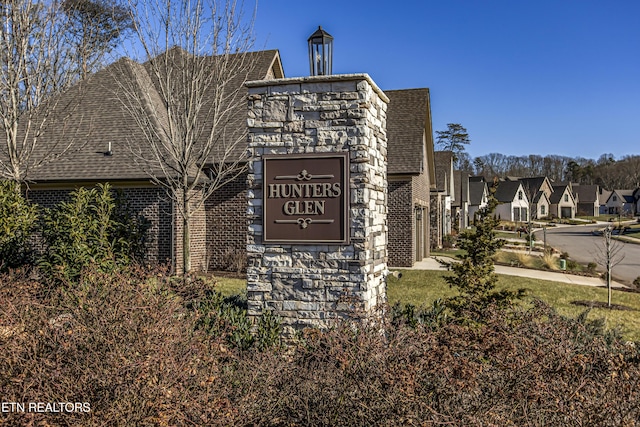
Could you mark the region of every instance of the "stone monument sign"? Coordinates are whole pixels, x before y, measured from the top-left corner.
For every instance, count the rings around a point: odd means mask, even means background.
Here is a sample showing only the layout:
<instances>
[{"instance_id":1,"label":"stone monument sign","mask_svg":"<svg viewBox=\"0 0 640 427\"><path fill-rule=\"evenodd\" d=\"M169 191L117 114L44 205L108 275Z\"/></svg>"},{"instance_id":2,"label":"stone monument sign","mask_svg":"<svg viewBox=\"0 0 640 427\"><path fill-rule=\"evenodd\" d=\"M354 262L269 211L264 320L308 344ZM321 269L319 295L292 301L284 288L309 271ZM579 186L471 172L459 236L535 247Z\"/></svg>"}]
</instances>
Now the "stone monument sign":
<instances>
[{"instance_id":1,"label":"stone monument sign","mask_svg":"<svg viewBox=\"0 0 640 427\"><path fill-rule=\"evenodd\" d=\"M356 313L370 316L379 304L386 302L387 248L386 114L388 99L367 74L353 74L293 78L249 83L249 166L247 270L249 315L258 316L265 310L272 310L281 317L285 333L289 335L305 327L328 327L335 319Z\"/></svg>"}]
</instances>

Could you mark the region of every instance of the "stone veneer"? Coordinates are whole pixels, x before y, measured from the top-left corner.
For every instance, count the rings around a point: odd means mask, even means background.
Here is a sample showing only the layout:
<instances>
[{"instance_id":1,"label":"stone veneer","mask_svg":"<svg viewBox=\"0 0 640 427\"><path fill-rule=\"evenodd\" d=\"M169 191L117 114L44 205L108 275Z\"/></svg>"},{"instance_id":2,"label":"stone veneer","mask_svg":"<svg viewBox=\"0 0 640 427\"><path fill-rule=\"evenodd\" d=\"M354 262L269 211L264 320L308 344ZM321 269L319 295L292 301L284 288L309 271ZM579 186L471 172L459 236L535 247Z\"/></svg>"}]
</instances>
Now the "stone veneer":
<instances>
[{"instance_id":1,"label":"stone veneer","mask_svg":"<svg viewBox=\"0 0 640 427\"><path fill-rule=\"evenodd\" d=\"M373 313L379 302L386 302L387 250L387 159L386 114L388 99L367 74L356 74L283 79L248 83L249 164L247 206L248 230L247 254L248 304L249 314L255 318L265 310L273 310L281 317L285 335L291 336L295 331L308 327L328 327L336 318ZM349 214L350 228L349 243L341 245L311 244L266 244L262 242L263 215L262 156L308 153L330 153L349 152L350 188Z\"/></svg>"}]
</instances>

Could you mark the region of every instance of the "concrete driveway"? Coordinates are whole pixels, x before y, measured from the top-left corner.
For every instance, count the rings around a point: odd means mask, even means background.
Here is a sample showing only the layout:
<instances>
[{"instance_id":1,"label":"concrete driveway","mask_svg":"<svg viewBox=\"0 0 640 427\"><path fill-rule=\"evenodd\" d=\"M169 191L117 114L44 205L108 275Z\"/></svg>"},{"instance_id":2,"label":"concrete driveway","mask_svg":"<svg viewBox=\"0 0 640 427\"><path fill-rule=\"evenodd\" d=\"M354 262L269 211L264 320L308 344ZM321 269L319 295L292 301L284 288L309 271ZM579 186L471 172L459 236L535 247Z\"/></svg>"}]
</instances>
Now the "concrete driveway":
<instances>
[{"instance_id":1,"label":"concrete driveway","mask_svg":"<svg viewBox=\"0 0 640 427\"><path fill-rule=\"evenodd\" d=\"M598 248L603 249L604 242L603 237L594 235L592 231L606 227L606 223L594 225L559 225L555 227L547 227L546 232L547 244L562 252L567 252L570 258L580 263L586 264L593 261L598 265L598 270L604 271L604 263ZM632 283L640 274L640 245L616 241L616 245L621 246L619 259L623 254L625 256L613 268L612 278L625 283ZM534 232L537 241L543 242L543 233L541 229Z\"/></svg>"}]
</instances>

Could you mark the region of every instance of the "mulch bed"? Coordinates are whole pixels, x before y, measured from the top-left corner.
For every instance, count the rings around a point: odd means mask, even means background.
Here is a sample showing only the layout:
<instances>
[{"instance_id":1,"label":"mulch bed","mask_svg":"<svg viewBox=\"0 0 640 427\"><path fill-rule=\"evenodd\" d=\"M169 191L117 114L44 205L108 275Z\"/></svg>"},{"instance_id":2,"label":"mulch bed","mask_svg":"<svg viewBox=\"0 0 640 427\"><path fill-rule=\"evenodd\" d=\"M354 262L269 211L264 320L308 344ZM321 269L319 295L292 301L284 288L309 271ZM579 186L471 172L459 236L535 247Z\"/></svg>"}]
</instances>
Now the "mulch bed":
<instances>
[{"instance_id":1,"label":"mulch bed","mask_svg":"<svg viewBox=\"0 0 640 427\"><path fill-rule=\"evenodd\" d=\"M635 309L627 306L617 304L613 304L609 307L606 302L602 301L588 301L580 300L578 301L572 301L571 304L581 306L592 308L603 308L612 310L629 311L636 311Z\"/></svg>"}]
</instances>

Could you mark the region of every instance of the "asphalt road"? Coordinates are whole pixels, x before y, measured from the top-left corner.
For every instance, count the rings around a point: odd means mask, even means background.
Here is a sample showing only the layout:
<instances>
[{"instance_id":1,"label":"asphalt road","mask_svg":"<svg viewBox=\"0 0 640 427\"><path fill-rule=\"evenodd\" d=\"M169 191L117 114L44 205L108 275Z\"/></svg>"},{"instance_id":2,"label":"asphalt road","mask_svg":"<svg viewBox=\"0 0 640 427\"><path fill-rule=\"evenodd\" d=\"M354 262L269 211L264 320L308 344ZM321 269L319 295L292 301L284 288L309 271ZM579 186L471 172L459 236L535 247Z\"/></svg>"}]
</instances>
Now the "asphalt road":
<instances>
[{"instance_id":1,"label":"asphalt road","mask_svg":"<svg viewBox=\"0 0 640 427\"><path fill-rule=\"evenodd\" d=\"M604 271L604 262L598 248L602 249L604 245L604 237L591 234L594 230L603 228L603 225L580 226L567 226L547 227L546 232L547 245L551 246L560 251L568 253L571 259L584 264L594 262L598 264L598 270ZM618 280L631 283L640 275L640 244L633 244L616 241L615 245L621 245L620 254L624 254L624 258L619 263L613 267L612 277ZM541 229L534 232L537 241L542 242L544 233Z\"/></svg>"}]
</instances>

